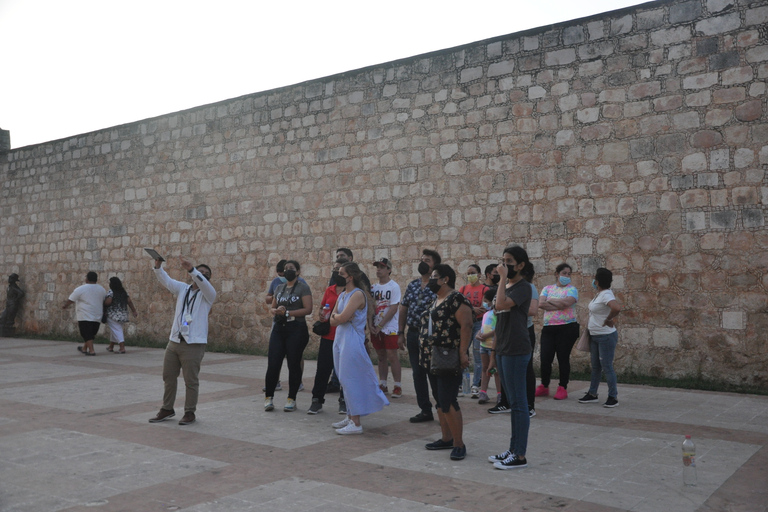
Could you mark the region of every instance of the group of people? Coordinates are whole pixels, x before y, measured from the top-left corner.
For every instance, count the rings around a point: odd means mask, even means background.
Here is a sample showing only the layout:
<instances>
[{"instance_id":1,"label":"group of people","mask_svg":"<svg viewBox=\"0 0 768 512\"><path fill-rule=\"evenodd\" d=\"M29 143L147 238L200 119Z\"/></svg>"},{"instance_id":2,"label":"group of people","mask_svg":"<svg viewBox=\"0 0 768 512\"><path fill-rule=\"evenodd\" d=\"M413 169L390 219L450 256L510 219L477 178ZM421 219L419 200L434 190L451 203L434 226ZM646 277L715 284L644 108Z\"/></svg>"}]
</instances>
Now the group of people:
<instances>
[{"instance_id":1,"label":"group of people","mask_svg":"<svg viewBox=\"0 0 768 512\"><path fill-rule=\"evenodd\" d=\"M361 417L380 411L388 403L388 370L391 365L394 381L391 398L403 396L398 349L408 351L419 412L409 419L413 423L434 421L432 399L441 430L440 438L424 446L429 450L451 449L450 459L463 460L468 452L463 440L463 420L458 398L463 371L470 366L470 346L475 372L471 395L481 403L489 402L488 385L493 376L498 394L490 413L510 412L511 434L507 450L488 458L499 470L525 467L530 418L535 415L534 398L548 396L554 358L558 359L560 376L554 399L566 399L570 372L570 353L580 333L575 308L579 292L570 282L572 268L565 262L556 268L556 283L545 287L539 295L533 282L534 268L522 246L505 247L499 263L486 266L483 278L478 265L469 265L465 286L456 291L457 272L435 250L423 249L418 269L420 277L411 281L403 294L391 276L392 264L386 257L375 261L376 279L373 285L346 247L337 250L330 280L317 309L298 260L279 261L276 276L266 294L273 321L269 341L264 410L273 411L283 360L288 362L288 398L283 408L287 413L297 410L296 398L302 384L303 354L310 338L308 320L316 309L312 331L321 336L309 415L321 412L331 377L336 374L341 385L339 410L346 418L332 425L340 435L363 434ZM190 273L191 284L171 279L162 267L162 260L155 260L155 276L176 298L176 306L163 366L164 395L162 408L149 422L160 422L173 418L177 378L182 372L186 387L185 413L179 425L194 423L199 387L198 376L208 334L208 316L216 297L209 267L180 257L181 266ZM613 360L618 337L613 321L622 309L611 290L612 273L600 267L591 283L596 293L589 305L588 337L592 368L590 387L579 403L598 402L598 386L604 373L608 384L607 408L619 405ZM111 335L110 349L116 342L124 353L121 324L127 321L127 308L138 314L118 278L110 278L110 294L98 285L96 272L88 272L85 284L74 291L63 308L76 304L81 335L86 343L77 350L94 356L93 342L104 306ZM541 338L541 383L537 387L531 359L536 340L532 319L540 309L544 311ZM378 356L378 377L366 347L368 338ZM120 311L110 317L109 307Z\"/></svg>"}]
</instances>

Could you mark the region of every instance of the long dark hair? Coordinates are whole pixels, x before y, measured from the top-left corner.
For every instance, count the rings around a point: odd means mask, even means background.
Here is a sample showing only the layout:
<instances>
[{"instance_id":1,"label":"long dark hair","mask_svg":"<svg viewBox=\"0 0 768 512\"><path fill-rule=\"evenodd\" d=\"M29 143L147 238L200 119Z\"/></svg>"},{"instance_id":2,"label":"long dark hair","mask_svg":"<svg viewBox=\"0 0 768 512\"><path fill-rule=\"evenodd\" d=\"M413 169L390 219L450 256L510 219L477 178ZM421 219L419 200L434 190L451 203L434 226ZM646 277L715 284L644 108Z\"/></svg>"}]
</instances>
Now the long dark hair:
<instances>
[{"instance_id":1,"label":"long dark hair","mask_svg":"<svg viewBox=\"0 0 768 512\"><path fill-rule=\"evenodd\" d=\"M369 321L373 318L375 310L374 303L371 292L370 282L366 275L355 262L346 262L341 266L348 275L352 277L353 283L356 287L362 290L365 296L367 309L367 316Z\"/></svg>"},{"instance_id":2,"label":"long dark hair","mask_svg":"<svg viewBox=\"0 0 768 512\"><path fill-rule=\"evenodd\" d=\"M128 295L121 281L118 277L114 276L109 279L109 287L113 294L113 301L120 305L127 304Z\"/></svg>"},{"instance_id":3,"label":"long dark hair","mask_svg":"<svg viewBox=\"0 0 768 512\"><path fill-rule=\"evenodd\" d=\"M515 260L517 264L524 263L524 268L520 272L522 277L530 276L531 280L534 274L534 269L533 265L530 261L526 251L521 246L507 246L502 253L506 254L510 254Z\"/></svg>"}]
</instances>

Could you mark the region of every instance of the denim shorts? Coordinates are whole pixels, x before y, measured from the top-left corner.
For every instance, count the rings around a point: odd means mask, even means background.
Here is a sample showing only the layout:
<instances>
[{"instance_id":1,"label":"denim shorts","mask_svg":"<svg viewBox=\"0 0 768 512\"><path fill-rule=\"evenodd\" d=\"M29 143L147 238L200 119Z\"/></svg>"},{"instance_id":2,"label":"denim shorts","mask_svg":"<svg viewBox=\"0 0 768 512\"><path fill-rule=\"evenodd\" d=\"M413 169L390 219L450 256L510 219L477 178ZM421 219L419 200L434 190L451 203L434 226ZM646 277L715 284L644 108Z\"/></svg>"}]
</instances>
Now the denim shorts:
<instances>
[{"instance_id":1,"label":"denim shorts","mask_svg":"<svg viewBox=\"0 0 768 512\"><path fill-rule=\"evenodd\" d=\"M493 353L491 348L486 348L481 346L480 349L480 354L485 354L491 356L492 356Z\"/></svg>"}]
</instances>

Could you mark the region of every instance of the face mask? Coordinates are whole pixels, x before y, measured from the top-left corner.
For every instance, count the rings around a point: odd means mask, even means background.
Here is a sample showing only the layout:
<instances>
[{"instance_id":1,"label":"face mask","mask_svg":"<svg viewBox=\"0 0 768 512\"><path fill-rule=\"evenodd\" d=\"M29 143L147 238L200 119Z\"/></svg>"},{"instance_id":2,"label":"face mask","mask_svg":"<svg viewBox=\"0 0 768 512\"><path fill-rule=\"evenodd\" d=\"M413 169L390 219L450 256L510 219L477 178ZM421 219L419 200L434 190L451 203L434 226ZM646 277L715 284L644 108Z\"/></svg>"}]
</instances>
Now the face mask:
<instances>
[{"instance_id":1,"label":"face mask","mask_svg":"<svg viewBox=\"0 0 768 512\"><path fill-rule=\"evenodd\" d=\"M297 274L295 270L285 270L284 275L287 282L288 282L292 281L296 279Z\"/></svg>"},{"instance_id":2,"label":"face mask","mask_svg":"<svg viewBox=\"0 0 768 512\"><path fill-rule=\"evenodd\" d=\"M570 277L560 276L559 278L559 282L562 286L566 286L571 283L571 279Z\"/></svg>"},{"instance_id":3,"label":"face mask","mask_svg":"<svg viewBox=\"0 0 768 512\"><path fill-rule=\"evenodd\" d=\"M497 285L500 281L500 275L496 274L498 275L492 275L491 278L491 282L495 285Z\"/></svg>"},{"instance_id":4,"label":"face mask","mask_svg":"<svg viewBox=\"0 0 768 512\"><path fill-rule=\"evenodd\" d=\"M592 286L596 291L598 288L597 284L595 280L592 280Z\"/></svg>"},{"instance_id":5,"label":"face mask","mask_svg":"<svg viewBox=\"0 0 768 512\"><path fill-rule=\"evenodd\" d=\"M281 283L286 283L287 281L286 277L282 276L278 276L278 280L279 279Z\"/></svg>"},{"instance_id":6,"label":"face mask","mask_svg":"<svg viewBox=\"0 0 768 512\"><path fill-rule=\"evenodd\" d=\"M332 271L332 277L333 283L337 286L346 286L346 279L340 276L339 272L338 271L334 271L333 273Z\"/></svg>"},{"instance_id":7,"label":"face mask","mask_svg":"<svg viewBox=\"0 0 768 512\"><path fill-rule=\"evenodd\" d=\"M468 283L473 284L477 282L478 280L478 275L476 274L469 274L468 273L467 278Z\"/></svg>"},{"instance_id":8,"label":"face mask","mask_svg":"<svg viewBox=\"0 0 768 512\"><path fill-rule=\"evenodd\" d=\"M427 288L434 293L437 294L441 287L441 286L442 285L438 284L438 279L434 278L430 278L427 285Z\"/></svg>"},{"instance_id":9,"label":"face mask","mask_svg":"<svg viewBox=\"0 0 768 512\"><path fill-rule=\"evenodd\" d=\"M420 275L424 275L428 274L431 270L430 266L425 262L423 261L421 262L420 262L417 269Z\"/></svg>"},{"instance_id":10,"label":"face mask","mask_svg":"<svg viewBox=\"0 0 768 512\"><path fill-rule=\"evenodd\" d=\"M483 302L482 305L485 310L491 309L491 304L487 302Z\"/></svg>"},{"instance_id":11,"label":"face mask","mask_svg":"<svg viewBox=\"0 0 768 512\"><path fill-rule=\"evenodd\" d=\"M512 279L515 278L518 273L518 271L510 269L512 268L510 267L509 266L508 273L508 279Z\"/></svg>"}]
</instances>

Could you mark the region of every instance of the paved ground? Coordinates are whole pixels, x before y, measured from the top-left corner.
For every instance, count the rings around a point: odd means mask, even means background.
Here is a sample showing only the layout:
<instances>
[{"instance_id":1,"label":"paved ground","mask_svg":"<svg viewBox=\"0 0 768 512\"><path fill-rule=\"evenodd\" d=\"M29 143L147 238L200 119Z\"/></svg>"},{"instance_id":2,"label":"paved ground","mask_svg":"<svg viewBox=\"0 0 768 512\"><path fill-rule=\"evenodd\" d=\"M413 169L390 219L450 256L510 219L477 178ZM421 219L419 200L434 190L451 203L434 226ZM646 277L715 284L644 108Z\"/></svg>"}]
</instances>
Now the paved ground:
<instances>
[{"instance_id":1,"label":"paved ground","mask_svg":"<svg viewBox=\"0 0 768 512\"><path fill-rule=\"evenodd\" d=\"M203 365L197 424L181 427L176 421L148 424L160 405L162 350L130 348L127 355L110 354L97 344L98 357L80 356L74 343L1 338L0 349L0 511L269 511L508 511L768 511L768 397L620 385L620 407L611 409L577 403L587 384L574 381L568 401L538 400L531 426L527 469L496 471L485 457L506 449L510 430L508 415L491 415L473 399L461 398L468 457L462 462L449 461L449 451L428 452L422 446L440 435L437 423L411 425L407 419L417 411L407 372L403 395L383 411L363 419L364 436L338 436L328 425L343 418L336 414L336 395L330 395L324 411L315 416L305 414L312 395L306 390L298 395L299 412L262 412L262 389L266 358L207 353ZM681 443L685 434L693 435L698 453L698 487L682 487ZM311 388L315 362L307 360L304 383ZM177 419L183 411L183 395L177 399ZM281 406L287 392L277 392L276 405Z\"/></svg>"}]
</instances>

